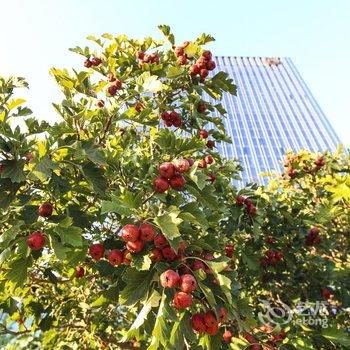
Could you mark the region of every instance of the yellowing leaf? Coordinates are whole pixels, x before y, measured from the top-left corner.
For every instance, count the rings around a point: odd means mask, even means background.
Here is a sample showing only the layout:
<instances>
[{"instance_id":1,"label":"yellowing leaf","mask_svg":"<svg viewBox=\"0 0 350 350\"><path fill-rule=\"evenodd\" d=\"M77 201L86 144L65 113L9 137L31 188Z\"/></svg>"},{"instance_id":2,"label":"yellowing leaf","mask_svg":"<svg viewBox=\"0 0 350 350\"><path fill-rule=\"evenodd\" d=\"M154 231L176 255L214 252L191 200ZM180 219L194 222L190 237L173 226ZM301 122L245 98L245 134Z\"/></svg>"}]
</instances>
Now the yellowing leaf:
<instances>
[{"instance_id":1,"label":"yellowing leaf","mask_svg":"<svg viewBox=\"0 0 350 350\"><path fill-rule=\"evenodd\" d=\"M198 51L199 50L199 46L197 44L193 43L189 43L185 49L184 50L184 51L189 58L193 57Z\"/></svg>"},{"instance_id":2,"label":"yellowing leaf","mask_svg":"<svg viewBox=\"0 0 350 350\"><path fill-rule=\"evenodd\" d=\"M26 99L23 99L19 98L21 99L15 99L11 100L7 103L7 107L10 111L11 110L17 107L26 101L24 100Z\"/></svg>"}]
</instances>

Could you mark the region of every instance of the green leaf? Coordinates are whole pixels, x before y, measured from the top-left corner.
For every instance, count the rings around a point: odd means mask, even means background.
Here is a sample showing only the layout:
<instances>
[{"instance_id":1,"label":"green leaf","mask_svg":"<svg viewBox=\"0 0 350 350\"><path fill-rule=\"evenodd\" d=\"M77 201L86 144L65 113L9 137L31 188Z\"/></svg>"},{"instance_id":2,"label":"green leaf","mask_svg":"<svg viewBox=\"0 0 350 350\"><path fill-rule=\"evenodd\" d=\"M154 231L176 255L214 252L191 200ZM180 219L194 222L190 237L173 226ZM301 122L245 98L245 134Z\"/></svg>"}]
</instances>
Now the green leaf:
<instances>
[{"instance_id":1,"label":"green leaf","mask_svg":"<svg viewBox=\"0 0 350 350\"><path fill-rule=\"evenodd\" d=\"M10 228L7 230L1 235L0 236L0 246L6 248L7 248L10 246L10 242L14 240L20 231L20 227L24 224L24 221L18 221Z\"/></svg>"},{"instance_id":2,"label":"green leaf","mask_svg":"<svg viewBox=\"0 0 350 350\"><path fill-rule=\"evenodd\" d=\"M87 163L82 167L82 171L84 176L90 185L93 187L94 191L95 191L101 195L105 195L105 192L107 188L107 182L105 178L104 177L103 171L96 166L92 163Z\"/></svg>"},{"instance_id":3,"label":"green leaf","mask_svg":"<svg viewBox=\"0 0 350 350\"><path fill-rule=\"evenodd\" d=\"M10 178L12 182L17 183L19 183L25 181L26 177L24 172L23 169L25 162L26 161L20 160L21 161L11 160L7 160L5 170L1 173L1 177L4 178Z\"/></svg>"},{"instance_id":4,"label":"green leaf","mask_svg":"<svg viewBox=\"0 0 350 350\"><path fill-rule=\"evenodd\" d=\"M170 27L167 25L158 25L159 30L160 30L170 43L172 45L176 44L175 43L174 35L170 32Z\"/></svg>"},{"instance_id":5,"label":"green leaf","mask_svg":"<svg viewBox=\"0 0 350 350\"><path fill-rule=\"evenodd\" d=\"M127 284L125 288L121 291L119 300L121 304L130 306L135 304L143 299L146 295L150 286L151 282L153 278L154 270L144 271L138 271L134 269L130 268L124 273L123 279Z\"/></svg>"},{"instance_id":6,"label":"green leaf","mask_svg":"<svg viewBox=\"0 0 350 350\"><path fill-rule=\"evenodd\" d=\"M146 319L149 313L152 309L153 308L158 307L161 299L161 296L155 289L139 313L131 326L127 335L125 339L129 339L128 334L133 334L134 330L138 329L142 326Z\"/></svg>"},{"instance_id":7,"label":"green leaf","mask_svg":"<svg viewBox=\"0 0 350 350\"><path fill-rule=\"evenodd\" d=\"M17 287L22 287L27 277L27 271L29 267L30 267L32 263L30 258L26 259L20 259L15 261L10 264L10 269L6 274L6 278L12 282L12 290L13 290Z\"/></svg>"},{"instance_id":8,"label":"green leaf","mask_svg":"<svg viewBox=\"0 0 350 350\"><path fill-rule=\"evenodd\" d=\"M187 329L191 329L191 327L189 319L189 312L185 312L180 315L179 320L175 322L171 330L169 342L169 344L167 348L175 350L179 349L183 349L185 344L184 342L185 338L185 334L187 333Z\"/></svg>"},{"instance_id":9,"label":"green leaf","mask_svg":"<svg viewBox=\"0 0 350 350\"><path fill-rule=\"evenodd\" d=\"M65 260L67 255L67 253L71 250L67 247L63 247L65 246L59 242L53 237L51 237L51 245L57 258L60 260Z\"/></svg>"},{"instance_id":10,"label":"green leaf","mask_svg":"<svg viewBox=\"0 0 350 350\"><path fill-rule=\"evenodd\" d=\"M200 37L196 39L196 43L199 45L204 45L210 42L216 41L215 40L215 38L210 35L203 33Z\"/></svg>"},{"instance_id":11,"label":"green leaf","mask_svg":"<svg viewBox=\"0 0 350 350\"><path fill-rule=\"evenodd\" d=\"M198 285L208 302L212 309L215 309L216 307L216 302L215 297L211 289L203 283L199 281L198 277L197 279ZM198 274L200 273L199 271ZM196 275L197 277L197 272Z\"/></svg>"},{"instance_id":12,"label":"green leaf","mask_svg":"<svg viewBox=\"0 0 350 350\"><path fill-rule=\"evenodd\" d=\"M172 246L172 241L176 238L181 236L178 227L181 223L183 220L179 217L180 211L179 209L174 206L168 207L168 211L161 215L155 218L154 222L160 229L169 242L172 247L177 250L177 246Z\"/></svg>"},{"instance_id":13,"label":"green leaf","mask_svg":"<svg viewBox=\"0 0 350 350\"><path fill-rule=\"evenodd\" d=\"M182 74L183 73L183 69L182 67L174 66L170 66L167 73L167 77L169 78L173 78L178 76Z\"/></svg>"},{"instance_id":14,"label":"green leaf","mask_svg":"<svg viewBox=\"0 0 350 350\"><path fill-rule=\"evenodd\" d=\"M0 267L11 255L11 249L9 248L7 248L3 250L0 254Z\"/></svg>"},{"instance_id":15,"label":"green leaf","mask_svg":"<svg viewBox=\"0 0 350 350\"><path fill-rule=\"evenodd\" d=\"M56 165L52 162L48 156L46 156L42 158L42 159L36 166L32 172L33 175L41 181L46 181L50 176L51 178L52 170L56 169Z\"/></svg>"},{"instance_id":16,"label":"green leaf","mask_svg":"<svg viewBox=\"0 0 350 350\"><path fill-rule=\"evenodd\" d=\"M328 328L322 329L321 334L323 337L332 342L343 346L350 347L350 337L348 333L341 329L332 328Z\"/></svg>"},{"instance_id":17,"label":"green leaf","mask_svg":"<svg viewBox=\"0 0 350 350\"><path fill-rule=\"evenodd\" d=\"M167 294L163 293L160 305L157 313L156 320L152 333L151 341L150 346L146 349L151 350L159 350L160 346L161 345L166 346L168 341L167 322L167 314L165 305L166 299L166 295Z\"/></svg>"},{"instance_id":18,"label":"green leaf","mask_svg":"<svg viewBox=\"0 0 350 350\"><path fill-rule=\"evenodd\" d=\"M133 212L130 208L124 205L118 200L117 199L113 199L113 201L102 201L101 206L101 214L103 214L113 212L117 213L123 216L128 216L132 214Z\"/></svg>"},{"instance_id":19,"label":"green leaf","mask_svg":"<svg viewBox=\"0 0 350 350\"><path fill-rule=\"evenodd\" d=\"M72 226L67 226L67 221L72 222L72 218L66 218L66 220L61 222L59 225L54 228L54 232L56 232L60 237L63 244L68 244L75 247L79 247L82 246L83 241L82 240L82 230L80 227Z\"/></svg>"}]
</instances>

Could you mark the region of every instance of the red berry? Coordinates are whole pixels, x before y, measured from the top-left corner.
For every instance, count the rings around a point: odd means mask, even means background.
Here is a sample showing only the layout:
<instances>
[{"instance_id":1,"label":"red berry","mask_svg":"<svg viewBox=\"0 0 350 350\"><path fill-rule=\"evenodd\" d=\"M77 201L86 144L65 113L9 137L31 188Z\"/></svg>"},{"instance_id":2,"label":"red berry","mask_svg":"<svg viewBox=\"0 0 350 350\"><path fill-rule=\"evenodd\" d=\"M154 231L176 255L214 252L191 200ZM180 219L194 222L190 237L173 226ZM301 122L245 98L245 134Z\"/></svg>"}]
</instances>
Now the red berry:
<instances>
[{"instance_id":1,"label":"red berry","mask_svg":"<svg viewBox=\"0 0 350 350\"><path fill-rule=\"evenodd\" d=\"M190 293L197 289L197 284L196 280L193 275L189 274L185 274L180 277L180 287L182 291L186 293Z\"/></svg>"},{"instance_id":2,"label":"red berry","mask_svg":"<svg viewBox=\"0 0 350 350\"><path fill-rule=\"evenodd\" d=\"M192 268L195 272L195 270L199 270L200 269L205 270L206 265L200 260L195 260L195 261L192 266Z\"/></svg>"},{"instance_id":3,"label":"red berry","mask_svg":"<svg viewBox=\"0 0 350 350\"><path fill-rule=\"evenodd\" d=\"M151 251L150 259L154 262L158 262L162 260L163 258L163 256L161 250L157 248L153 248Z\"/></svg>"},{"instance_id":4,"label":"red berry","mask_svg":"<svg viewBox=\"0 0 350 350\"><path fill-rule=\"evenodd\" d=\"M153 241L153 240L155 236L156 232L153 226L147 223L143 223L140 227L140 236L141 240L146 241Z\"/></svg>"},{"instance_id":5,"label":"red berry","mask_svg":"<svg viewBox=\"0 0 350 350\"><path fill-rule=\"evenodd\" d=\"M162 254L164 258L168 261L173 261L177 258L177 254L176 253L170 246L165 246L167 247L162 248Z\"/></svg>"},{"instance_id":6,"label":"red berry","mask_svg":"<svg viewBox=\"0 0 350 350\"><path fill-rule=\"evenodd\" d=\"M255 215L257 210L255 206L254 205L250 205L248 206L247 207L247 211L248 215L252 216Z\"/></svg>"},{"instance_id":7,"label":"red berry","mask_svg":"<svg viewBox=\"0 0 350 350\"><path fill-rule=\"evenodd\" d=\"M191 158L187 158L187 160L189 164L190 168L194 163L194 160Z\"/></svg>"},{"instance_id":8,"label":"red berry","mask_svg":"<svg viewBox=\"0 0 350 350\"><path fill-rule=\"evenodd\" d=\"M33 154L30 152L29 152L25 154L26 161L29 162L33 159Z\"/></svg>"},{"instance_id":9,"label":"red berry","mask_svg":"<svg viewBox=\"0 0 350 350\"><path fill-rule=\"evenodd\" d=\"M181 55L183 56L179 56L177 60L177 61L179 65L183 65L187 63L187 56L185 55Z\"/></svg>"},{"instance_id":10,"label":"red berry","mask_svg":"<svg viewBox=\"0 0 350 350\"><path fill-rule=\"evenodd\" d=\"M214 182L216 181L216 175L212 173L209 173L208 175L209 179L208 180L213 183Z\"/></svg>"},{"instance_id":11,"label":"red berry","mask_svg":"<svg viewBox=\"0 0 350 350\"><path fill-rule=\"evenodd\" d=\"M181 175L179 174L175 174L170 180L170 185L172 189L179 191L183 190L184 186L186 182L185 178Z\"/></svg>"},{"instance_id":12,"label":"red berry","mask_svg":"<svg viewBox=\"0 0 350 350\"><path fill-rule=\"evenodd\" d=\"M245 203L246 198L244 196L238 195L236 197L236 204L241 206L242 205Z\"/></svg>"},{"instance_id":13,"label":"red berry","mask_svg":"<svg viewBox=\"0 0 350 350\"><path fill-rule=\"evenodd\" d=\"M90 68L92 66L92 62L88 59L87 58L84 62L84 66L87 68Z\"/></svg>"},{"instance_id":14,"label":"red berry","mask_svg":"<svg viewBox=\"0 0 350 350\"><path fill-rule=\"evenodd\" d=\"M255 343L256 341L254 337L252 336L254 335L248 334L247 334L243 337L250 343Z\"/></svg>"},{"instance_id":15,"label":"red berry","mask_svg":"<svg viewBox=\"0 0 350 350\"><path fill-rule=\"evenodd\" d=\"M211 155L207 155L205 158L205 162L208 164L212 164L214 161L213 157Z\"/></svg>"},{"instance_id":16,"label":"red berry","mask_svg":"<svg viewBox=\"0 0 350 350\"><path fill-rule=\"evenodd\" d=\"M178 58L179 57L184 55L184 51L182 47L176 47L175 50L175 54Z\"/></svg>"},{"instance_id":17,"label":"red berry","mask_svg":"<svg viewBox=\"0 0 350 350\"><path fill-rule=\"evenodd\" d=\"M291 167L290 166L287 170L287 173L291 179L295 178L297 176L297 172L296 169L295 169Z\"/></svg>"},{"instance_id":18,"label":"red berry","mask_svg":"<svg viewBox=\"0 0 350 350\"><path fill-rule=\"evenodd\" d=\"M231 332L228 330L226 330L223 334L223 339L226 343L230 343L233 336Z\"/></svg>"},{"instance_id":19,"label":"red berry","mask_svg":"<svg viewBox=\"0 0 350 350\"><path fill-rule=\"evenodd\" d=\"M113 84L109 86L107 90L108 92L111 96L115 96L118 89L117 89L116 85Z\"/></svg>"},{"instance_id":20,"label":"red berry","mask_svg":"<svg viewBox=\"0 0 350 350\"><path fill-rule=\"evenodd\" d=\"M109 263L114 266L117 265L117 266L121 264L122 264L123 260L123 252L119 250L115 249L109 252L108 259Z\"/></svg>"},{"instance_id":21,"label":"red berry","mask_svg":"<svg viewBox=\"0 0 350 350\"><path fill-rule=\"evenodd\" d=\"M204 317L204 321L207 327L212 327L218 324L216 317L213 311L209 310L205 313Z\"/></svg>"},{"instance_id":22,"label":"red berry","mask_svg":"<svg viewBox=\"0 0 350 350\"><path fill-rule=\"evenodd\" d=\"M322 290L322 295L325 299L329 299L331 297L332 293L330 289L326 287L325 286Z\"/></svg>"},{"instance_id":23,"label":"red berry","mask_svg":"<svg viewBox=\"0 0 350 350\"><path fill-rule=\"evenodd\" d=\"M197 111L200 113L204 113L206 110L206 106L204 102L199 102L198 106L197 107Z\"/></svg>"},{"instance_id":24,"label":"red berry","mask_svg":"<svg viewBox=\"0 0 350 350\"><path fill-rule=\"evenodd\" d=\"M170 185L167 179L161 176L158 176L154 181L154 190L158 193L163 193L165 192L169 189Z\"/></svg>"},{"instance_id":25,"label":"red berry","mask_svg":"<svg viewBox=\"0 0 350 350\"><path fill-rule=\"evenodd\" d=\"M200 71L200 75L202 79L205 79L208 75L209 73L207 69L201 69Z\"/></svg>"},{"instance_id":26,"label":"red berry","mask_svg":"<svg viewBox=\"0 0 350 350\"><path fill-rule=\"evenodd\" d=\"M211 60L212 58L212 54L209 50L205 50L204 52L203 50L202 57L203 57L207 60Z\"/></svg>"},{"instance_id":27,"label":"red berry","mask_svg":"<svg viewBox=\"0 0 350 350\"><path fill-rule=\"evenodd\" d=\"M4 172L4 171L6 168L5 164L1 163L0 164L0 173Z\"/></svg>"},{"instance_id":28,"label":"red berry","mask_svg":"<svg viewBox=\"0 0 350 350\"><path fill-rule=\"evenodd\" d=\"M180 280L180 276L179 275L176 271L169 269L161 274L160 277L160 282L163 288L174 288L178 286Z\"/></svg>"},{"instance_id":29,"label":"red berry","mask_svg":"<svg viewBox=\"0 0 350 350\"><path fill-rule=\"evenodd\" d=\"M218 326L217 324L206 328L206 333L212 336L217 334L218 330Z\"/></svg>"},{"instance_id":30,"label":"red berry","mask_svg":"<svg viewBox=\"0 0 350 350\"><path fill-rule=\"evenodd\" d=\"M260 259L260 265L263 267L267 267L269 263L269 260L267 258L264 258Z\"/></svg>"},{"instance_id":31,"label":"red berry","mask_svg":"<svg viewBox=\"0 0 350 350\"><path fill-rule=\"evenodd\" d=\"M116 79L113 73L109 73L107 76L107 80L110 82L114 82Z\"/></svg>"},{"instance_id":32,"label":"red berry","mask_svg":"<svg viewBox=\"0 0 350 350\"><path fill-rule=\"evenodd\" d=\"M234 245L230 244L227 244L225 247L225 253L227 257L232 258L233 256L234 249Z\"/></svg>"},{"instance_id":33,"label":"red berry","mask_svg":"<svg viewBox=\"0 0 350 350\"><path fill-rule=\"evenodd\" d=\"M27 245L33 250L40 250L45 244L45 237L43 232L39 231L34 231L28 236L27 241Z\"/></svg>"},{"instance_id":34,"label":"red berry","mask_svg":"<svg viewBox=\"0 0 350 350\"><path fill-rule=\"evenodd\" d=\"M52 215L53 210L53 206L52 204L48 202L45 202L41 204L38 209L39 216L46 217L48 217Z\"/></svg>"},{"instance_id":35,"label":"red berry","mask_svg":"<svg viewBox=\"0 0 350 350\"><path fill-rule=\"evenodd\" d=\"M189 171L190 165L188 161L188 160L182 158L177 160L174 163L175 168L177 172L182 173Z\"/></svg>"},{"instance_id":36,"label":"red berry","mask_svg":"<svg viewBox=\"0 0 350 350\"><path fill-rule=\"evenodd\" d=\"M190 306L191 306L193 299L191 294L188 294L180 291L180 292L175 293L173 300L174 307L177 309L184 309L189 307Z\"/></svg>"},{"instance_id":37,"label":"red berry","mask_svg":"<svg viewBox=\"0 0 350 350\"><path fill-rule=\"evenodd\" d=\"M141 102L137 102L134 107L135 107L135 110L139 113L141 112L143 108L143 104Z\"/></svg>"},{"instance_id":38,"label":"red berry","mask_svg":"<svg viewBox=\"0 0 350 350\"><path fill-rule=\"evenodd\" d=\"M97 103L97 105L99 108L103 108L105 104L103 100L99 100Z\"/></svg>"},{"instance_id":39,"label":"red berry","mask_svg":"<svg viewBox=\"0 0 350 350\"><path fill-rule=\"evenodd\" d=\"M212 140L208 140L206 144L208 148L212 149L213 148L215 147L215 142Z\"/></svg>"},{"instance_id":40,"label":"red berry","mask_svg":"<svg viewBox=\"0 0 350 350\"><path fill-rule=\"evenodd\" d=\"M137 253L141 251L142 250L144 246L144 242L140 240L135 240L137 241L128 241L126 244L126 248L129 252L133 253Z\"/></svg>"},{"instance_id":41,"label":"red berry","mask_svg":"<svg viewBox=\"0 0 350 350\"><path fill-rule=\"evenodd\" d=\"M194 314L191 319L191 323L193 331L200 333L204 333L205 332L207 327L206 326L204 322L203 314L197 313L198 314Z\"/></svg>"},{"instance_id":42,"label":"red berry","mask_svg":"<svg viewBox=\"0 0 350 350\"><path fill-rule=\"evenodd\" d=\"M266 251L265 254L266 255L268 259L272 259L275 255L275 252L272 250L270 249Z\"/></svg>"},{"instance_id":43,"label":"red berry","mask_svg":"<svg viewBox=\"0 0 350 350\"><path fill-rule=\"evenodd\" d=\"M198 168L202 168L202 169L207 167L207 163L206 163L205 159L202 159L198 161Z\"/></svg>"},{"instance_id":44,"label":"red berry","mask_svg":"<svg viewBox=\"0 0 350 350\"><path fill-rule=\"evenodd\" d=\"M172 121L172 118L171 118L169 113L165 111L166 112L162 112L160 116L161 119L166 122L167 121Z\"/></svg>"},{"instance_id":45,"label":"red berry","mask_svg":"<svg viewBox=\"0 0 350 350\"><path fill-rule=\"evenodd\" d=\"M206 130L200 130L199 135L201 139L207 139L209 134L208 133Z\"/></svg>"},{"instance_id":46,"label":"red berry","mask_svg":"<svg viewBox=\"0 0 350 350\"><path fill-rule=\"evenodd\" d=\"M161 248L168 244L168 243L164 235L162 234L158 234L154 239L154 245L159 248Z\"/></svg>"},{"instance_id":47,"label":"red berry","mask_svg":"<svg viewBox=\"0 0 350 350\"><path fill-rule=\"evenodd\" d=\"M104 253L104 248L103 244L98 243L96 244L92 244L89 249L89 253L92 258L97 261L99 260L103 257Z\"/></svg>"},{"instance_id":48,"label":"red berry","mask_svg":"<svg viewBox=\"0 0 350 350\"><path fill-rule=\"evenodd\" d=\"M194 75L196 75L200 73L200 67L196 64L195 64L191 66L190 69L190 73Z\"/></svg>"},{"instance_id":49,"label":"red berry","mask_svg":"<svg viewBox=\"0 0 350 350\"><path fill-rule=\"evenodd\" d=\"M178 250L178 254L184 254L186 247L186 243L183 241L182 240L179 244Z\"/></svg>"},{"instance_id":50,"label":"red berry","mask_svg":"<svg viewBox=\"0 0 350 350\"><path fill-rule=\"evenodd\" d=\"M270 244L274 244L275 242L274 238L272 236L268 236L266 239L266 243Z\"/></svg>"},{"instance_id":51,"label":"red berry","mask_svg":"<svg viewBox=\"0 0 350 350\"><path fill-rule=\"evenodd\" d=\"M283 259L284 255L282 251L278 251L276 252L275 253L275 258L279 261Z\"/></svg>"},{"instance_id":52,"label":"red berry","mask_svg":"<svg viewBox=\"0 0 350 350\"><path fill-rule=\"evenodd\" d=\"M159 172L161 176L168 179L172 178L175 174L175 169L176 171L174 164L170 162L165 162L159 165Z\"/></svg>"},{"instance_id":53,"label":"red berry","mask_svg":"<svg viewBox=\"0 0 350 350\"><path fill-rule=\"evenodd\" d=\"M83 267L81 266L77 266L75 270L75 277L80 278L81 278L85 275L85 271Z\"/></svg>"},{"instance_id":54,"label":"red berry","mask_svg":"<svg viewBox=\"0 0 350 350\"><path fill-rule=\"evenodd\" d=\"M206 68L210 71L214 70L216 67L216 63L213 61L208 61L206 65Z\"/></svg>"},{"instance_id":55,"label":"red berry","mask_svg":"<svg viewBox=\"0 0 350 350\"><path fill-rule=\"evenodd\" d=\"M137 54L137 58L141 60L143 59L145 55L143 51L138 51Z\"/></svg>"},{"instance_id":56,"label":"red berry","mask_svg":"<svg viewBox=\"0 0 350 350\"><path fill-rule=\"evenodd\" d=\"M202 69L206 69L207 64L207 60L203 57L202 57L198 59L196 63L197 65L200 69L200 70Z\"/></svg>"},{"instance_id":57,"label":"red berry","mask_svg":"<svg viewBox=\"0 0 350 350\"><path fill-rule=\"evenodd\" d=\"M124 241L129 242L134 242L138 239L140 235L140 231L138 227L136 225L130 224L126 224L122 229L121 236Z\"/></svg>"},{"instance_id":58,"label":"red berry","mask_svg":"<svg viewBox=\"0 0 350 350\"><path fill-rule=\"evenodd\" d=\"M165 122L165 124L167 127L171 127L173 124L172 120L169 120Z\"/></svg>"},{"instance_id":59,"label":"red berry","mask_svg":"<svg viewBox=\"0 0 350 350\"><path fill-rule=\"evenodd\" d=\"M179 116L175 117L174 117L172 121L173 126L178 128L182 126L183 123L181 117Z\"/></svg>"},{"instance_id":60,"label":"red berry","mask_svg":"<svg viewBox=\"0 0 350 350\"><path fill-rule=\"evenodd\" d=\"M91 62L93 66L97 66L101 64L102 60L101 59L97 57L93 57L91 61Z\"/></svg>"},{"instance_id":61,"label":"red berry","mask_svg":"<svg viewBox=\"0 0 350 350\"><path fill-rule=\"evenodd\" d=\"M122 87L122 82L118 79L116 79L113 83L117 90L120 90Z\"/></svg>"}]
</instances>

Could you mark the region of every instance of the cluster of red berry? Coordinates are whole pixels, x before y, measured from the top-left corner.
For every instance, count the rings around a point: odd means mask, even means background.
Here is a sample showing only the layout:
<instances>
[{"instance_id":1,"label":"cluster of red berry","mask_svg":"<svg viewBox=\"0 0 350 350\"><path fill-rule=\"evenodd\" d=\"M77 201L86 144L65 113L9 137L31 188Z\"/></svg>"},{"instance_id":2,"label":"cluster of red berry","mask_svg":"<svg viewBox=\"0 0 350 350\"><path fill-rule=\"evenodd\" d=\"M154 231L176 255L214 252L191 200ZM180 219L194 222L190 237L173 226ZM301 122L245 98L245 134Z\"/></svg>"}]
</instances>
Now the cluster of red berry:
<instances>
[{"instance_id":1,"label":"cluster of red berry","mask_svg":"<svg viewBox=\"0 0 350 350\"><path fill-rule=\"evenodd\" d=\"M187 46L189 45L189 41L185 41L184 43L175 48L175 54L178 59L177 60L178 64L183 65L187 63L188 59L187 55L184 51Z\"/></svg>"},{"instance_id":2,"label":"cluster of red berry","mask_svg":"<svg viewBox=\"0 0 350 350\"><path fill-rule=\"evenodd\" d=\"M199 313L193 314L191 320L192 328L195 332L200 334L202 333L206 333L212 336L216 334L219 330L219 326L227 320L227 310L222 306L219 310L218 318L212 310L209 310L204 313Z\"/></svg>"},{"instance_id":3,"label":"cluster of red berry","mask_svg":"<svg viewBox=\"0 0 350 350\"><path fill-rule=\"evenodd\" d=\"M146 54L146 53L142 51L138 51L136 56L139 59L140 65L146 64L157 64L160 62L159 55L156 53Z\"/></svg>"},{"instance_id":4,"label":"cluster of red berry","mask_svg":"<svg viewBox=\"0 0 350 350\"><path fill-rule=\"evenodd\" d=\"M215 62L212 59L212 54L209 50L204 50L200 58L190 67L190 71L191 75L199 75L201 79L202 83L208 75L210 71L214 70L216 66Z\"/></svg>"},{"instance_id":5,"label":"cluster of red berry","mask_svg":"<svg viewBox=\"0 0 350 350\"><path fill-rule=\"evenodd\" d=\"M282 260L284 256L282 251L275 251L271 249L268 249L265 253L265 257L263 257L260 261L260 265L263 267L265 267L269 265L274 266Z\"/></svg>"},{"instance_id":6,"label":"cluster of red berry","mask_svg":"<svg viewBox=\"0 0 350 350\"><path fill-rule=\"evenodd\" d=\"M90 58L87 58L84 62L84 66L87 68L91 68L89 67L96 66L96 67L99 66L102 62L102 60L101 59L97 57Z\"/></svg>"},{"instance_id":7,"label":"cluster of red berry","mask_svg":"<svg viewBox=\"0 0 350 350\"><path fill-rule=\"evenodd\" d=\"M175 190L179 191L183 190L186 183L185 178L180 174L187 172L193 164L193 160L190 158L187 159L181 158L173 162L165 162L159 165L159 174L161 175L157 177L154 181L154 190L158 193L163 193L167 191L170 187Z\"/></svg>"},{"instance_id":8,"label":"cluster of red berry","mask_svg":"<svg viewBox=\"0 0 350 350\"><path fill-rule=\"evenodd\" d=\"M236 204L240 206L244 205L246 206L246 210L248 214L248 215L252 216L255 215L257 210L253 203L249 198L239 195L237 195L236 198Z\"/></svg>"},{"instance_id":9,"label":"cluster of red berry","mask_svg":"<svg viewBox=\"0 0 350 350\"><path fill-rule=\"evenodd\" d=\"M173 126L178 128L182 126L183 125L183 121L179 114L175 111L165 111L161 113L160 117L163 121L166 126L169 127Z\"/></svg>"},{"instance_id":10,"label":"cluster of red berry","mask_svg":"<svg viewBox=\"0 0 350 350\"><path fill-rule=\"evenodd\" d=\"M310 246L317 244L321 242L321 238L319 234L320 233L320 229L316 227L312 227L309 231L307 235L306 234L305 245Z\"/></svg>"},{"instance_id":11,"label":"cluster of red berry","mask_svg":"<svg viewBox=\"0 0 350 350\"><path fill-rule=\"evenodd\" d=\"M108 92L111 96L115 96L117 92L117 91L122 89L122 81L118 79L111 73L109 75L108 73L107 81L111 83L108 88L107 90Z\"/></svg>"}]
</instances>

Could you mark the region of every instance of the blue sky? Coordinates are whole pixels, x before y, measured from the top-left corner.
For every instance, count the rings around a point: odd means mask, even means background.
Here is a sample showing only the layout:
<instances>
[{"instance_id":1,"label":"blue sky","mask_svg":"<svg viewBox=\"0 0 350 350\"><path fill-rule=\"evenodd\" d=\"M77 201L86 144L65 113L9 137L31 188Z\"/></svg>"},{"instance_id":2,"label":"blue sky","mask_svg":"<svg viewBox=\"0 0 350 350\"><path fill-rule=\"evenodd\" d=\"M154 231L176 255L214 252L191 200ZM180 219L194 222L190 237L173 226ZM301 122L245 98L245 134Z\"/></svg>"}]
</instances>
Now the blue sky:
<instances>
[{"instance_id":1,"label":"blue sky","mask_svg":"<svg viewBox=\"0 0 350 350\"><path fill-rule=\"evenodd\" d=\"M0 74L5 75L11 74L25 76L31 85L31 89L28 100L37 116L49 120L54 120L55 115L49 101L57 100L59 96L54 82L48 74L50 66L69 67L81 64L81 59L66 49L70 47L86 45L85 37L90 34L99 35L106 32L117 34L125 33L131 36L142 37L148 35L158 35L157 24L169 24L179 41L190 39L203 32L211 33L217 41L209 47L218 55L290 56L344 143L350 146L350 91L349 87L350 73L350 0L257 0L253 1L219 0L215 1L203 0L137 0L131 1L103 0L12 0L0 2L1 24L0 47Z\"/></svg>"}]
</instances>

